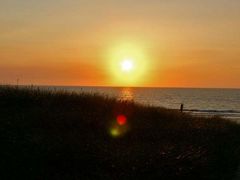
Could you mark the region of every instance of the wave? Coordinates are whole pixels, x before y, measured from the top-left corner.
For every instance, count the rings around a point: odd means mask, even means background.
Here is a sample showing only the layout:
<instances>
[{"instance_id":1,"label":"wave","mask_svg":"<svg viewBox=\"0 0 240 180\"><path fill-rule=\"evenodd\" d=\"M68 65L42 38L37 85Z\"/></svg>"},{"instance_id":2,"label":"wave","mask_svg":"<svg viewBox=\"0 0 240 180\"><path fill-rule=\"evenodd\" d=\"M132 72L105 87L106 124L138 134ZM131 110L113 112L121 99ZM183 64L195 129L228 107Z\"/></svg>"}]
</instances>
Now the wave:
<instances>
[{"instance_id":1,"label":"wave","mask_svg":"<svg viewBox=\"0 0 240 180\"><path fill-rule=\"evenodd\" d=\"M184 109L184 111L197 112L203 112L212 113L210 112L215 113L237 113L238 114L239 113L240 115L240 111L232 110L211 110L197 109Z\"/></svg>"},{"instance_id":2,"label":"wave","mask_svg":"<svg viewBox=\"0 0 240 180\"><path fill-rule=\"evenodd\" d=\"M240 121L240 111L232 110L211 110L195 109L186 109L183 111L191 114L195 116L201 116L205 117L218 116L229 119Z\"/></svg>"}]
</instances>

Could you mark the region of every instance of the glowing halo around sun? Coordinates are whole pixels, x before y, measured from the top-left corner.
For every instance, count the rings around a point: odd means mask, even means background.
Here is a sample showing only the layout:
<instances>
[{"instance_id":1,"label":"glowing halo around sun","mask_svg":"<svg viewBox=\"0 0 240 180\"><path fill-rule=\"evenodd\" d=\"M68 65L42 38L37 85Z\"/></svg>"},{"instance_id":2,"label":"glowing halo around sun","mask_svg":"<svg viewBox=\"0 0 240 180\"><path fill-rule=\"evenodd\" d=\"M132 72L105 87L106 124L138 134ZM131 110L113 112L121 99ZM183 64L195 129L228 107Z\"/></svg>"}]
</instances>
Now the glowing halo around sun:
<instances>
[{"instance_id":1,"label":"glowing halo around sun","mask_svg":"<svg viewBox=\"0 0 240 180\"><path fill-rule=\"evenodd\" d=\"M146 78L147 64L147 58L144 52L144 50L136 45L128 43L124 43L126 44L119 44L119 45L115 47L110 49L110 52L108 57L109 65L110 63L109 70L110 76L114 85L121 86L136 86L141 85Z\"/></svg>"}]
</instances>

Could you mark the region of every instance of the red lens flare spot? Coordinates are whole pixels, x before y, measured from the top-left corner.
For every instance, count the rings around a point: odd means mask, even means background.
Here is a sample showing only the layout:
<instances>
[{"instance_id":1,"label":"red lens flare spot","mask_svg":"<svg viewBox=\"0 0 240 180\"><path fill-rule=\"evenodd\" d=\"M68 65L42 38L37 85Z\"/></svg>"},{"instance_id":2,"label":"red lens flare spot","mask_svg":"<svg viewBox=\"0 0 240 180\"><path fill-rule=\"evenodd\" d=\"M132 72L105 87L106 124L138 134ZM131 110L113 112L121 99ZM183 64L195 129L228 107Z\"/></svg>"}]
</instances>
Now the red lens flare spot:
<instances>
[{"instance_id":1,"label":"red lens flare spot","mask_svg":"<svg viewBox=\"0 0 240 180\"><path fill-rule=\"evenodd\" d=\"M127 120L126 116L122 115L118 115L117 118L117 122L119 125L123 125L126 124Z\"/></svg>"}]
</instances>

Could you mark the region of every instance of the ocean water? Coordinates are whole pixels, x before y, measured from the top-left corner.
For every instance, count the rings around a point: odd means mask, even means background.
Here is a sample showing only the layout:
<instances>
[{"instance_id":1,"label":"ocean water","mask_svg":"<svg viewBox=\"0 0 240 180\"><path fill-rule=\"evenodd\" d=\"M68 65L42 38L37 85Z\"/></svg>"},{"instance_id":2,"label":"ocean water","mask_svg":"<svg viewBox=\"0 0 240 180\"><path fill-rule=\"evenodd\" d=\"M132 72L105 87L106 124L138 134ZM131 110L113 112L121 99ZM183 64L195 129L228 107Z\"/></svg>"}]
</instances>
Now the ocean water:
<instances>
[{"instance_id":1,"label":"ocean water","mask_svg":"<svg viewBox=\"0 0 240 180\"><path fill-rule=\"evenodd\" d=\"M138 103L161 107L164 107L172 109L179 109L182 102L184 105L184 111L192 114L196 116L212 116L216 115L236 121L240 123L240 89L218 89L184 88L131 88L109 87L74 87L66 86L50 87L45 86L41 88L47 89L51 89L71 91L78 92L97 93L103 95L116 98L122 100L127 100L134 101Z\"/></svg>"}]
</instances>

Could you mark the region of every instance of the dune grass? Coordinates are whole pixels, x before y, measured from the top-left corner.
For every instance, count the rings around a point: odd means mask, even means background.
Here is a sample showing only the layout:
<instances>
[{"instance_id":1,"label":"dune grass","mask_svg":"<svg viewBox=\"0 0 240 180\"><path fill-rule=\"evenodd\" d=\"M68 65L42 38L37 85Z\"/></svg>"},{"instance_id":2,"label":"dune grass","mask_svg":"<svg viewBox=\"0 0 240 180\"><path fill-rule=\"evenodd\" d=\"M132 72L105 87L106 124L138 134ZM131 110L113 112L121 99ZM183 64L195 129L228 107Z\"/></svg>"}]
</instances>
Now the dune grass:
<instances>
[{"instance_id":1,"label":"dune grass","mask_svg":"<svg viewBox=\"0 0 240 180\"><path fill-rule=\"evenodd\" d=\"M240 126L232 122L217 117L207 118L193 117L187 114L163 108L149 107L126 101L118 101L114 99L93 94L81 94L58 91L45 91L35 88L22 88L6 86L0 86L0 136L1 142L0 155L0 164L1 168L0 179L109 179L194 179L229 180L234 178L240 161ZM127 116L127 123L120 127L116 122L116 117L121 114ZM112 132L113 127L120 131L116 134Z\"/></svg>"}]
</instances>

